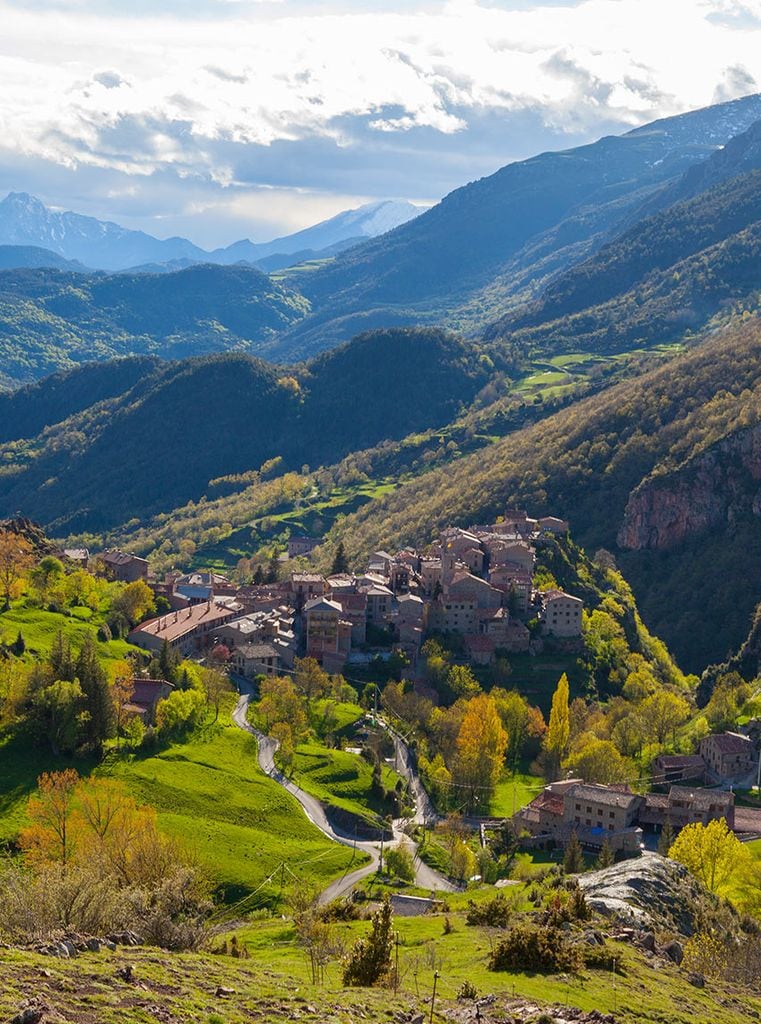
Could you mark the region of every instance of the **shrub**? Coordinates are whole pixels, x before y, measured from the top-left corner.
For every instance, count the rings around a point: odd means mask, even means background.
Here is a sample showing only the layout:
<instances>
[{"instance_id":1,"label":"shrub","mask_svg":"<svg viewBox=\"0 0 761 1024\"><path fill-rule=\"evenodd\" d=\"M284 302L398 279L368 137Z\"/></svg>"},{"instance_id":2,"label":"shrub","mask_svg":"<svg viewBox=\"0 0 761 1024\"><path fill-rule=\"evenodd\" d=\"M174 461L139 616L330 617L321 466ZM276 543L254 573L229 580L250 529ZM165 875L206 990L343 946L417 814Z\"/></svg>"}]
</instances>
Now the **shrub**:
<instances>
[{"instance_id":1,"label":"shrub","mask_svg":"<svg viewBox=\"0 0 761 1024\"><path fill-rule=\"evenodd\" d=\"M397 847L388 849L385 855L385 863L387 873L400 879L406 881L413 881L415 877L414 861L411 853L405 844L401 844Z\"/></svg>"},{"instance_id":2,"label":"shrub","mask_svg":"<svg viewBox=\"0 0 761 1024\"><path fill-rule=\"evenodd\" d=\"M612 954L610 950L603 946L594 945L596 946L588 946L583 948L582 957L585 966L591 969L604 970L610 971L622 976L625 976L625 970L622 964L622 959L620 955L616 959Z\"/></svg>"},{"instance_id":3,"label":"shrub","mask_svg":"<svg viewBox=\"0 0 761 1024\"><path fill-rule=\"evenodd\" d=\"M478 992L475 986L469 981L465 981L458 990L456 998L459 1000L468 1000L475 1001L478 997Z\"/></svg>"},{"instance_id":4,"label":"shrub","mask_svg":"<svg viewBox=\"0 0 761 1024\"><path fill-rule=\"evenodd\" d=\"M471 925L482 925L501 928L507 928L513 910L502 893L489 900L477 905L472 899L468 903L468 908L466 914L466 924Z\"/></svg>"},{"instance_id":5,"label":"shrub","mask_svg":"<svg viewBox=\"0 0 761 1024\"><path fill-rule=\"evenodd\" d=\"M363 912L359 905L353 900L349 898L339 898L331 902L320 908L319 913L320 919L327 922L332 922L360 920L364 917Z\"/></svg>"},{"instance_id":6,"label":"shrub","mask_svg":"<svg viewBox=\"0 0 761 1024\"><path fill-rule=\"evenodd\" d=\"M383 982L389 974L391 967L392 937L391 927L392 923L392 910L389 898L385 897L383 904L373 916L370 934L365 938L360 939L351 949L344 963L343 984L349 986L373 986Z\"/></svg>"},{"instance_id":7,"label":"shrub","mask_svg":"<svg viewBox=\"0 0 761 1024\"><path fill-rule=\"evenodd\" d=\"M521 923L510 929L505 936L495 946L491 953L488 966L492 971L533 971L541 973L553 973L563 971L574 971L580 966L581 956L578 949L570 945L562 932L558 929L546 926Z\"/></svg>"}]
</instances>

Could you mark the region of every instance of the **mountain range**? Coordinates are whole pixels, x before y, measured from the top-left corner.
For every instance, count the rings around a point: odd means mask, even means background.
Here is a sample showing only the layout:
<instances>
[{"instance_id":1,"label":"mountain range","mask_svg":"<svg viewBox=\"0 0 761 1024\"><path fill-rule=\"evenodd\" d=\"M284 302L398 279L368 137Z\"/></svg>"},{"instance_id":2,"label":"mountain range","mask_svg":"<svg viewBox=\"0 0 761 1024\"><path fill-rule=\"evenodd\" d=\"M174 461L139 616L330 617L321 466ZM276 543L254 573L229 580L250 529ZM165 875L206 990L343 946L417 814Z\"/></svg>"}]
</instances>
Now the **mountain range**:
<instances>
[{"instance_id":1,"label":"mountain range","mask_svg":"<svg viewBox=\"0 0 761 1024\"><path fill-rule=\"evenodd\" d=\"M294 261L284 257L308 258L328 249L328 254L393 228L418 215L421 208L405 201L387 200L367 204L295 233L264 243L254 243L246 239L209 252L180 237L159 239L144 232L127 229L115 223L77 214L50 209L35 197L23 192L11 192L0 203L0 246L37 247L70 261L78 261L83 267L111 271L141 267L160 272L164 264L217 263L225 265L241 262L256 263L267 258L279 257L282 266ZM41 265L57 267L56 261Z\"/></svg>"},{"instance_id":2,"label":"mountain range","mask_svg":"<svg viewBox=\"0 0 761 1024\"><path fill-rule=\"evenodd\" d=\"M262 512L246 489L262 465L273 465L281 512L314 484L305 467L322 467L332 480L365 480L368 490L329 534L328 551L341 538L357 560L374 547L426 540L444 522L463 524L497 514L506 501L569 518L586 548L605 547L624 567L649 626L668 641L685 667L696 670L739 647L758 598L753 582L761 570L761 544L756 540L760 366L761 256L761 95L664 120L585 147L517 163L458 190L415 219L320 262L267 275L249 265L198 265L180 254L170 272L104 274L63 266L42 269L29 249L25 268L0 271L0 354L7 388L61 371L0 398L0 515L22 509L57 535L129 536L128 522L192 522L194 539L231 531L232 514L208 499L220 477L236 498L236 522L249 522ZM328 230L293 241L298 246L329 243ZM397 489L381 498L387 480Z\"/></svg>"}]
</instances>

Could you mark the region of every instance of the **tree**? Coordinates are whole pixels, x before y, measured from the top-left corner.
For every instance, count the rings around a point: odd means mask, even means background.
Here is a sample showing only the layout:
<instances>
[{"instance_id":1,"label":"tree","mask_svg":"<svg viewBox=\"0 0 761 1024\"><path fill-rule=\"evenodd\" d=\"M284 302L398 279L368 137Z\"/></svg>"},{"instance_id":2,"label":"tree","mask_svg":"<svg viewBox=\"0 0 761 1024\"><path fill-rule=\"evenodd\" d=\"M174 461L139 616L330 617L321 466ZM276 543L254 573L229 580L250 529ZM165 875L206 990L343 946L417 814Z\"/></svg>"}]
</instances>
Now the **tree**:
<instances>
[{"instance_id":1,"label":"tree","mask_svg":"<svg viewBox=\"0 0 761 1024\"><path fill-rule=\"evenodd\" d=\"M154 597L153 592L143 580L138 580L128 584L117 594L112 603L112 607L114 615L123 615L130 625L135 625L155 610Z\"/></svg>"},{"instance_id":2,"label":"tree","mask_svg":"<svg viewBox=\"0 0 761 1024\"><path fill-rule=\"evenodd\" d=\"M331 689L330 676L322 669L317 660L311 657L296 658L294 662L294 683L297 689L301 691L309 701L322 696Z\"/></svg>"},{"instance_id":3,"label":"tree","mask_svg":"<svg viewBox=\"0 0 761 1024\"><path fill-rule=\"evenodd\" d=\"M561 761L567 752L570 736L569 687L567 675L563 673L560 678L553 696L548 727L545 736L544 747L547 757L547 773L549 778L553 779L557 777Z\"/></svg>"},{"instance_id":4,"label":"tree","mask_svg":"<svg viewBox=\"0 0 761 1024\"><path fill-rule=\"evenodd\" d=\"M220 708L223 696L231 690L231 684L227 674L212 668L203 668L200 674L201 682L208 705L215 709L214 723L218 721Z\"/></svg>"},{"instance_id":5,"label":"tree","mask_svg":"<svg viewBox=\"0 0 761 1024\"><path fill-rule=\"evenodd\" d=\"M79 781L79 774L71 768L60 772L44 773L38 778L38 793L30 798L26 812L32 824L21 831L19 841L22 848L31 860L37 862L54 861L66 866L71 858L74 840L72 821L75 788Z\"/></svg>"},{"instance_id":6,"label":"tree","mask_svg":"<svg viewBox=\"0 0 761 1024\"><path fill-rule=\"evenodd\" d=\"M665 690L661 689L642 701L638 713L643 729L648 739L655 740L661 747L670 733L673 739L676 731L687 719L690 713L690 705L684 698Z\"/></svg>"},{"instance_id":7,"label":"tree","mask_svg":"<svg viewBox=\"0 0 761 1024\"><path fill-rule=\"evenodd\" d=\"M578 746L563 762L563 766L570 776L584 779L586 782L606 784L617 782L626 782L634 772L632 763L622 756L612 741L599 738L590 733L586 733L580 738Z\"/></svg>"},{"instance_id":8,"label":"tree","mask_svg":"<svg viewBox=\"0 0 761 1024\"><path fill-rule=\"evenodd\" d=\"M339 541L334 556L331 568L331 575L336 575L348 573L351 570L343 541Z\"/></svg>"},{"instance_id":9,"label":"tree","mask_svg":"<svg viewBox=\"0 0 761 1024\"><path fill-rule=\"evenodd\" d=\"M615 863L615 855L607 837L606 837L600 850L596 863L596 867L599 869L603 869L609 867Z\"/></svg>"},{"instance_id":10,"label":"tree","mask_svg":"<svg viewBox=\"0 0 761 1024\"><path fill-rule=\"evenodd\" d=\"M387 895L379 909L373 914L370 934L365 938L360 939L351 949L344 964L343 985L369 987L381 983L391 971L392 938L392 910L390 900Z\"/></svg>"},{"instance_id":11,"label":"tree","mask_svg":"<svg viewBox=\"0 0 761 1024\"><path fill-rule=\"evenodd\" d=\"M4 610L9 610L12 599L19 595L25 574L33 568L34 564L33 547L24 537L3 529L0 533L0 589L4 602Z\"/></svg>"},{"instance_id":12,"label":"tree","mask_svg":"<svg viewBox=\"0 0 761 1024\"><path fill-rule=\"evenodd\" d=\"M564 869L566 873L571 874L580 873L584 867L584 861L582 849L576 832L574 831L571 836L564 853Z\"/></svg>"},{"instance_id":13,"label":"tree","mask_svg":"<svg viewBox=\"0 0 761 1024\"><path fill-rule=\"evenodd\" d=\"M71 753L78 747L84 736L88 716L85 707L85 696L78 681L57 680L51 684L37 691L33 698L32 709L38 725L48 740L54 753Z\"/></svg>"},{"instance_id":14,"label":"tree","mask_svg":"<svg viewBox=\"0 0 761 1024\"><path fill-rule=\"evenodd\" d=\"M481 691L481 687L469 666L463 665L452 665L447 672L447 685L456 697L461 697L468 698L476 696Z\"/></svg>"},{"instance_id":15,"label":"tree","mask_svg":"<svg viewBox=\"0 0 761 1024\"><path fill-rule=\"evenodd\" d=\"M49 555L42 558L38 565L31 571L30 578L33 586L36 591L41 604L47 603L51 589L65 574L65 569L63 563L53 556Z\"/></svg>"},{"instance_id":16,"label":"tree","mask_svg":"<svg viewBox=\"0 0 761 1024\"><path fill-rule=\"evenodd\" d=\"M675 833L670 818L666 818L662 828L658 843L658 853L665 857L668 856L675 839Z\"/></svg>"},{"instance_id":17,"label":"tree","mask_svg":"<svg viewBox=\"0 0 761 1024\"><path fill-rule=\"evenodd\" d=\"M410 882L414 881L415 875L415 871L413 858L408 846L405 842L401 842L397 847L391 847L387 849L385 856L385 861L386 873L401 880Z\"/></svg>"},{"instance_id":18,"label":"tree","mask_svg":"<svg viewBox=\"0 0 761 1024\"><path fill-rule=\"evenodd\" d=\"M156 725L160 731L177 734L187 732L195 728L202 720L205 708L205 699L203 693L196 689L192 688L184 691L175 690L166 699L159 701L156 710Z\"/></svg>"},{"instance_id":19,"label":"tree","mask_svg":"<svg viewBox=\"0 0 761 1024\"><path fill-rule=\"evenodd\" d=\"M99 746L104 740L116 734L116 716L113 697L106 673L99 661L93 637L87 634L74 666L75 677L79 682L85 695L88 714L87 731L89 741L95 746Z\"/></svg>"},{"instance_id":20,"label":"tree","mask_svg":"<svg viewBox=\"0 0 761 1024\"><path fill-rule=\"evenodd\" d=\"M482 694L469 701L457 736L455 766L455 782L464 789L466 806L473 808L480 796L482 806L486 806L503 769L505 752L508 742L508 737L501 723L495 702L491 697Z\"/></svg>"},{"instance_id":21,"label":"tree","mask_svg":"<svg viewBox=\"0 0 761 1024\"><path fill-rule=\"evenodd\" d=\"M746 867L751 855L735 834L728 828L725 818L720 818L705 825L698 823L688 825L683 828L669 850L668 857L682 864L712 892L717 893L726 888L734 875Z\"/></svg>"},{"instance_id":22,"label":"tree","mask_svg":"<svg viewBox=\"0 0 761 1024\"><path fill-rule=\"evenodd\" d=\"M270 735L278 743L277 754L278 761L283 771L287 774L291 768L294 760L295 749L291 727L287 722L281 721L274 724L270 731Z\"/></svg>"}]
</instances>

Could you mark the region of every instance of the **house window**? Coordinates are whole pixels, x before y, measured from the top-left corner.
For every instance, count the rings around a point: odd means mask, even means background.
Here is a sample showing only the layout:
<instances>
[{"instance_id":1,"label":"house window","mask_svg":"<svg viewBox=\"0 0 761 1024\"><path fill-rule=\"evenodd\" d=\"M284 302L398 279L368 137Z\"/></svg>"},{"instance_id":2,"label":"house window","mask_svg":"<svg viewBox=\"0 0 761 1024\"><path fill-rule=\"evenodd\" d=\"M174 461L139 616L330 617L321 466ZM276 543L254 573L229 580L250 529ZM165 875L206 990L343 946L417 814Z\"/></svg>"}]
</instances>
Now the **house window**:
<instances>
[{"instance_id":1,"label":"house window","mask_svg":"<svg viewBox=\"0 0 761 1024\"><path fill-rule=\"evenodd\" d=\"M613 819L615 817L615 813L614 811L610 811L609 814L609 818Z\"/></svg>"},{"instance_id":2,"label":"house window","mask_svg":"<svg viewBox=\"0 0 761 1024\"><path fill-rule=\"evenodd\" d=\"M581 807L582 806L578 803L576 803L575 806L575 810L580 811Z\"/></svg>"}]
</instances>

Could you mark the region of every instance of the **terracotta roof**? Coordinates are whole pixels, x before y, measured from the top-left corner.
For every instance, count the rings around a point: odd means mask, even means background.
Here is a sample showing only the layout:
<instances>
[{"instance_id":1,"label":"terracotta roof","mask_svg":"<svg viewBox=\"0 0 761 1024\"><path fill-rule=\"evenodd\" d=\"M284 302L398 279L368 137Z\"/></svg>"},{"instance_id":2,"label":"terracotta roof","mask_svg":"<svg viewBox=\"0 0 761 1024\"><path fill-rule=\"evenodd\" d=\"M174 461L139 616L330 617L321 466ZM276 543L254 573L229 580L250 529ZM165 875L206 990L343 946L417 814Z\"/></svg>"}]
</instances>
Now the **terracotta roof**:
<instances>
[{"instance_id":1,"label":"terracotta roof","mask_svg":"<svg viewBox=\"0 0 761 1024\"><path fill-rule=\"evenodd\" d=\"M141 624L130 633L130 637L145 634L164 640L170 643L190 632L199 625L212 623L216 621L223 621L232 617L234 613L228 607L222 607L213 602L194 605L176 612L169 612Z\"/></svg>"},{"instance_id":2,"label":"terracotta roof","mask_svg":"<svg viewBox=\"0 0 761 1024\"><path fill-rule=\"evenodd\" d=\"M472 651L493 652L496 646L493 638L485 635L467 635L464 641L467 648Z\"/></svg>"}]
</instances>

